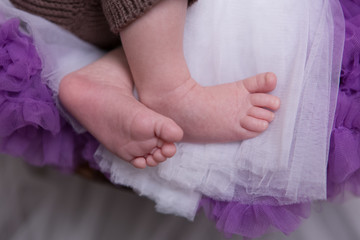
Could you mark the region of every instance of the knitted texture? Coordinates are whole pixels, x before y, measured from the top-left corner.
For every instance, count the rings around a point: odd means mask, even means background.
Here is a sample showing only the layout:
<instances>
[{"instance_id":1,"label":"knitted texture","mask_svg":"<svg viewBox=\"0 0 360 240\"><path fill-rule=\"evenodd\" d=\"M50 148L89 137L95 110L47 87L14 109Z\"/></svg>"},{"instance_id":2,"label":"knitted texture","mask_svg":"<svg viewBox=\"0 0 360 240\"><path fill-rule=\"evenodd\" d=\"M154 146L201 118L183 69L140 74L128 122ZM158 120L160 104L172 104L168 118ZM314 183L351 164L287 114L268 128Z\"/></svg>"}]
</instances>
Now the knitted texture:
<instances>
[{"instance_id":1,"label":"knitted texture","mask_svg":"<svg viewBox=\"0 0 360 240\"><path fill-rule=\"evenodd\" d=\"M104 13L109 23L111 31L116 34L117 34L125 27L135 20L143 15L157 3L161 0L102 0L102 5ZM197 0L188 0L188 4L189 6Z\"/></svg>"},{"instance_id":2,"label":"knitted texture","mask_svg":"<svg viewBox=\"0 0 360 240\"><path fill-rule=\"evenodd\" d=\"M59 1L51 0L10 0L14 5L16 7L28 12L42 17L66 29L76 35L80 38L97 46L103 48L111 48L120 44L119 38L115 35L111 33L106 19L102 11L101 0L63 0Z\"/></svg>"}]
</instances>

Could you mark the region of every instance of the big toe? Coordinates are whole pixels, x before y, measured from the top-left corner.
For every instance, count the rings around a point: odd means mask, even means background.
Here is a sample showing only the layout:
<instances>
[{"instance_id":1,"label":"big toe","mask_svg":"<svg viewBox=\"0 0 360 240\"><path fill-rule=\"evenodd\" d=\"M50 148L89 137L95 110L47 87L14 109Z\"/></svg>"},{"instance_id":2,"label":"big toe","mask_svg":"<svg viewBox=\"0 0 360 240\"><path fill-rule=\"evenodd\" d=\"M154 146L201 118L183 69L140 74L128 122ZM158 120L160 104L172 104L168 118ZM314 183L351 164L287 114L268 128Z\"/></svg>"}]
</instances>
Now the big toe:
<instances>
[{"instance_id":1,"label":"big toe","mask_svg":"<svg viewBox=\"0 0 360 240\"><path fill-rule=\"evenodd\" d=\"M165 142L173 143L174 142L179 142L183 137L183 130L172 120L167 118L162 121L158 122L155 128L155 132L157 137L161 139Z\"/></svg>"},{"instance_id":2,"label":"big toe","mask_svg":"<svg viewBox=\"0 0 360 240\"><path fill-rule=\"evenodd\" d=\"M133 166L137 168L142 169L146 168L147 165L146 160L144 157L138 157L136 158L135 158L129 162L133 165Z\"/></svg>"},{"instance_id":3,"label":"big toe","mask_svg":"<svg viewBox=\"0 0 360 240\"><path fill-rule=\"evenodd\" d=\"M243 82L246 89L251 93L265 93L273 91L276 87L277 83L277 78L275 74L271 72L266 72L268 73L262 73L246 79Z\"/></svg>"}]
</instances>

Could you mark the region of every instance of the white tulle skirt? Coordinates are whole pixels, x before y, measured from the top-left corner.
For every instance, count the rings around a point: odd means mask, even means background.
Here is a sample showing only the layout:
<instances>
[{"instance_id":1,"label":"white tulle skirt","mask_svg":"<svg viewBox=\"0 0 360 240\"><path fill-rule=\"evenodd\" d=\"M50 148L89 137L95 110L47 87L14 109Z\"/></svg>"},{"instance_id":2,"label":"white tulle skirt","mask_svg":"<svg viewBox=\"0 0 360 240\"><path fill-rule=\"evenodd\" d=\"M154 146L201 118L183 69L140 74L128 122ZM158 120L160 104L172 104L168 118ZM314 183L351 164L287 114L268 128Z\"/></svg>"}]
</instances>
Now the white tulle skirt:
<instances>
[{"instance_id":1,"label":"white tulle skirt","mask_svg":"<svg viewBox=\"0 0 360 240\"><path fill-rule=\"evenodd\" d=\"M341 58L342 41L335 41L335 34L343 29L341 23L335 22L334 16L342 13L340 6L331 0L226 0L202 0L193 5L188 11L184 39L184 47L187 62L193 77L202 85L213 85L236 81L263 72L274 72L278 78L278 85L273 94L279 97L282 102L281 109L276 112L276 118L267 131L255 138L241 142L225 144L197 144L181 143L177 144L177 152L175 156L155 168L137 169L113 155L101 146L95 154L102 171L110 173L112 183L130 186L140 194L154 199L158 211L179 215L192 219L195 215L199 200L203 194L219 200L236 201L244 203L253 203L269 197L279 204L287 204L326 198L326 174L330 132L335 108ZM49 87L57 94L60 81L66 74L82 67L103 56L103 52L77 38L53 24L45 20L14 8L8 1L0 1L0 11L6 18L19 17L33 37L45 65L43 74ZM76 130L82 131L82 128L72 121Z\"/></svg>"},{"instance_id":2,"label":"white tulle skirt","mask_svg":"<svg viewBox=\"0 0 360 240\"><path fill-rule=\"evenodd\" d=\"M110 171L114 182L134 187L141 193L155 199L160 210L166 212L173 212L190 217L193 209L179 209L202 194L209 196L215 199L248 203L261 202L264 197L270 197L280 204L289 204L326 198L326 175L329 140L336 100L340 72L342 40L335 41L337 31L343 33L343 23L336 23L334 16L341 14L341 7L327 0L306 0L302 1L290 0L258 0L254 1L238 0L208 0L199 2L189 9L185 29L184 44L186 59L193 77L202 85L213 85L236 81L263 72L274 72L278 78L278 85L273 94L281 98L282 104L268 130L256 138L229 144L197 144L181 143L177 144L177 155L156 168L143 170L134 169L102 148L96 153L103 170ZM174 190L187 196L172 198Z\"/></svg>"}]
</instances>

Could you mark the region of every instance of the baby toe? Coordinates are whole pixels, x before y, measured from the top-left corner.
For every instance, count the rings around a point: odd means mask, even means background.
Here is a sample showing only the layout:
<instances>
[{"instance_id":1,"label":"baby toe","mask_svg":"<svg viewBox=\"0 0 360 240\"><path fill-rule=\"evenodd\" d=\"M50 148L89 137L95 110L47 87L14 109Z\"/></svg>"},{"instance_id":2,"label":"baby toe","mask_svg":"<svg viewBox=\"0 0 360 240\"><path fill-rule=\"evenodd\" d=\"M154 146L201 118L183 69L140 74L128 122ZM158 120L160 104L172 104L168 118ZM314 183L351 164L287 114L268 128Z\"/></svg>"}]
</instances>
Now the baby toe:
<instances>
[{"instance_id":1,"label":"baby toe","mask_svg":"<svg viewBox=\"0 0 360 240\"><path fill-rule=\"evenodd\" d=\"M275 74L271 72L267 72L266 74L265 72L265 77L263 81L262 79L262 85L264 92L268 92L272 91L276 88L277 82L277 78Z\"/></svg>"},{"instance_id":2,"label":"baby toe","mask_svg":"<svg viewBox=\"0 0 360 240\"><path fill-rule=\"evenodd\" d=\"M130 160L130 164L131 164L136 168L142 169L146 168L147 164L145 158L143 157L136 157L138 158L134 158L131 162Z\"/></svg>"},{"instance_id":3,"label":"baby toe","mask_svg":"<svg viewBox=\"0 0 360 240\"><path fill-rule=\"evenodd\" d=\"M257 94L252 94L250 97L250 101L253 106L254 106L271 109L272 110L278 110L280 106L280 100L278 97L271 95L263 93L255 93Z\"/></svg>"},{"instance_id":4,"label":"baby toe","mask_svg":"<svg viewBox=\"0 0 360 240\"><path fill-rule=\"evenodd\" d=\"M252 77L245 79L243 83L246 89L251 93L264 93L272 91L275 89L277 82L277 78L275 74L270 72L266 73L264 73L258 74Z\"/></svg>"},{"instance_id":5,"label":"baby toe","mask_svg":"<svg viewBox=\"0 0 360 240\"><path fill-rule=\"evenodd\" d=\"M147 166L154 167L158 165L158 164L153 157L153 155L148 155L146 158L146 162Z\"/></svg>"},{"instance_id":6,"label":"baby toe","mask_svg":"<svg viewBox=\"0 0 360 240\"><path fill-rule=\"evenodd\" d=\"M255 118L264 120L270 122L275 118L275 114L273 112L263 108L255 107L251 107L248 112L248 116L254 117Z\"/></svg>"},{"instance_id":7,"label":"baby toe","mask_svg":"<svg viewBox=\"0 0 360 240\"><path fill-rule=\"evenodd\" d=\"M161 149L161 151L162 155L166 157L167 158L169 158L175 155L176 151L176 147L175 144L171 143L164 143Z\"/></svg>"},{"instance_id":8,"label":"baby toe","mask_svg":"<svg viewBox=\"0 0 360 240\"><path fill-rule=\"evenodd\" d=\"M159 163L160 162L164 162L167 158L167 157L163 155L161 149L157 149L154 153L153 156L154 160Z\"/></svg>"},{"instance_id":9,"label":"baby toe","mask_svg":"<svg viewBox=\"0 0 360 240\"><path fill-rule=\"evenodd\" d=\"M158 138L162 139L167 142L177 142L181 140L184 134L182 129L171 119L169 119L165 118L158 122L155 127L155 134Z\"/></svg>"},{"instance_id":10,"label":"baby toe","mask_svg":"<svg viewBox=\"0 0 360 240\"><path fill-rule=\"evenodd\" d=\"M256 132L260 133L261 132L265 131L268 127L269 125L268 121L260 119L250 116L246 116L242 119L241 123L241 127L249 131Z\"/></svg>"}]
</instances>

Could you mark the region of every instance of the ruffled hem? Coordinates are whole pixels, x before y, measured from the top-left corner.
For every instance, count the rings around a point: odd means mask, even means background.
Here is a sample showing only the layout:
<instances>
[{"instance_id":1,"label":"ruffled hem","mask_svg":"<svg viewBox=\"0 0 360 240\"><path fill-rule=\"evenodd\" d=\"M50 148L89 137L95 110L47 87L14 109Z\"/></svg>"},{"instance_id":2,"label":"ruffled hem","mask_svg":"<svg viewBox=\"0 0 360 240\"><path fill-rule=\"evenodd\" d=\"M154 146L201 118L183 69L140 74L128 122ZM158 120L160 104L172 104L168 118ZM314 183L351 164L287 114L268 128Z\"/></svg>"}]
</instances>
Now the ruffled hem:
<instances>
[{"instance_id":1,"label":"ruffled hem","mask_svg":"<svg viewBox=\"0 0 360 240\"><path fill-rule=\"evenodd\" d=\"M340 0L344 13L346 28L346 32L340 83L340 91L338 95L338 100L331 140L331 148L329 154L327 188L327 193L328 199L332 199L338 196L344 195L345 191L349 191L355 195L360 197L360 0Z\"/></svg>"},{"instance_id":2,"label":"ruffled hem","mask_svg":"<svg viewBox=\"0 0 360 240\"><path fill-rule=\"evenodd\" d=\"M211 219L216 222L216 226L220 231L224 232L225 236L230 237L234 234L240 235L247 238L256 238L276 229L279 230L285 234L289 234L298 228L303 218L307 218L310 216L311 204L309 203L275 206L263 204L255 204L251 205L247 204L242 204L235 202L228 202L216 201L210 198L204 198L200 202L199 207L203 208L207 216Z\"/></svg>"},{"instance_id":3,"label":"ruffled hem","mask_svg":"<svg viewBox=\"0 0 360 240\"><path fill-rule=\"evenodd\" d=\"M78 135L74 132L71 126L62 119L52 97L52 92L42 83L41 74L42 66L40 58L37 52L32 39L20 31L20 19L12 19L7 21L0 26L0 126L0 150L4 153L19 157L21 157L30 164L38 166L51 165L63 170L72 171L78 166L86 163L85 158L93 164L93 155L98 145L94 139L88 134Z\"/></svg>"}]
</instances>

